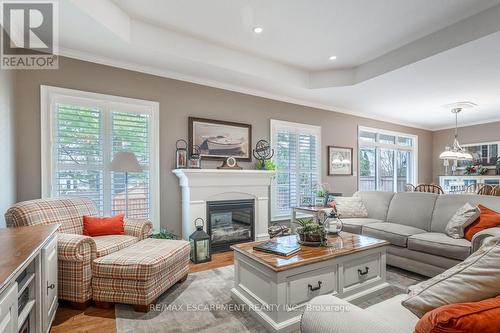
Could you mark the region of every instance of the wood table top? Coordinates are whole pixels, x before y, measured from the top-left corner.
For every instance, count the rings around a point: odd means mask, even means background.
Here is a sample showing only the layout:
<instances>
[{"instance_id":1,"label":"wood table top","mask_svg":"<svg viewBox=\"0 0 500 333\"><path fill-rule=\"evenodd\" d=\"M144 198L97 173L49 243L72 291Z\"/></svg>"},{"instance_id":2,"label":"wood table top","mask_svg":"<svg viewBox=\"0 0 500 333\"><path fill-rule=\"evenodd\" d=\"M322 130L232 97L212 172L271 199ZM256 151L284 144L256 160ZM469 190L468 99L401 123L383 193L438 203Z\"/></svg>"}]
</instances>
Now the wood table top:
<instances>
[{"instance_id":1,"label":"wood table top","mask_svg":"<svg viewBox=\"0 0 500 333\"><path fill-rule=\"evenodd\" d=\"M37 252L48 238L57 231L59 224L49 224L45 225L40 225L12 228L4 228L0 229L0 290L2 290L5 284L16 274L17 270Z\"/></svg>"},{"instance_id":2,"label":"wood table top","mask_svg":"<svg viewBox=\"0 0 500 333\"><path fill-rule=\"evenodd\" d=\"M334 235L328 236L327 246L317 247L307 246L301 245L301 249L296 253L287 257L254 250L254 246L268 241L262 241L238 244L231 246L233 250L254 260L268 267L277 272L338 257L379 247L389 245L389 242L365 236L344 232L342 232L338 235ZM280 241L288 242L294 242L297 236L295 235L286 236L280 237Z\"/></svg>"}]
</instances>

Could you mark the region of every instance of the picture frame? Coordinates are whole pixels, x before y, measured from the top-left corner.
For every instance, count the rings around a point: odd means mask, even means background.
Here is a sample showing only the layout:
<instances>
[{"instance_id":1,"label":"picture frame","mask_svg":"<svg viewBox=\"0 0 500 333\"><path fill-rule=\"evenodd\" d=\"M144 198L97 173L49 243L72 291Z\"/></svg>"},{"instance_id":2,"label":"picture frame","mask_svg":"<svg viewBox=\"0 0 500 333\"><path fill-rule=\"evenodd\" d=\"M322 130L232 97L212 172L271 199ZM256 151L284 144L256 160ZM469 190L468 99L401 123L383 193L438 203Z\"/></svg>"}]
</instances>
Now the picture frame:
<instances>
[{"instance_id":1,"label":"picture frame","mask_svg":"<svg viewBox=\"0 0 500 333\"><path fill-rule=\"evenodd\" d=\"M196 145L200 147L200 158L207 160L224 160L228 157L233 157L239 161L243 161L252 162L252 157L251 153L252 145L252 125L248 124L201 118L189 117L189 147Z\"/></svg>"},{"instance_id":2,"label":"picture frame","mask_svg":"<svg viewBox=\"0 0 500 333\"><path fill-rule=\"evenodd\" d=\"M347 147L331 146L327 146L328 157L327 164L328 176L353 176L353 148Z\"/></svg>"},{"instance_id":3,"label":"picture frame","mask_svg":"<svg viewBox=\"0 0 500 333\"><path fill-rule=\"evenodd\" d=\"M342 193L335 193L329 192L325 195L323 205L326 207L328 207L333 200L337 197L341 197L342 195Z\"/></svg>"}]
</instances>

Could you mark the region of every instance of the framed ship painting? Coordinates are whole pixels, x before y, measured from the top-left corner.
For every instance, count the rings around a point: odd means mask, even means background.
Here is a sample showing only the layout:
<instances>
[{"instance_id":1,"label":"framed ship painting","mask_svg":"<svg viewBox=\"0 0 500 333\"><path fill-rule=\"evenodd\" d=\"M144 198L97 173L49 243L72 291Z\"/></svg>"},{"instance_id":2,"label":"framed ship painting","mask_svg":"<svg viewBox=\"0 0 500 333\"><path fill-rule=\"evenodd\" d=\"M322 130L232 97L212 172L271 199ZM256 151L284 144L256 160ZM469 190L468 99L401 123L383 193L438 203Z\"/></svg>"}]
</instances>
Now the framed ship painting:
<instances>
[{"instance_id":1,"label":"framed ship painting","mask_svg":"<svg viewBox=\"0 0 500 333\"><path fill-rule=\"evenodd\" d=\"M207 119L199 118L189 117L189 147L196 145L200 147L200 154L203 159L209 159L220 160L232 156L241 161L251 161L251 154L250 150L252 146L252 140L251 136L252 130L251 125L247 124Z\"/></svg>"},{"instance_id":2,"label":"framed ship painting","mask_svg":"<svg viewBox=\"0 0 500 333\"><path fill-rule=\"evenodd\" d=\"M340 176L342 175L349 176L353 175L353 148L340 147L332 146L328 146L328 176Z\"/></svg>"}]
</instances>

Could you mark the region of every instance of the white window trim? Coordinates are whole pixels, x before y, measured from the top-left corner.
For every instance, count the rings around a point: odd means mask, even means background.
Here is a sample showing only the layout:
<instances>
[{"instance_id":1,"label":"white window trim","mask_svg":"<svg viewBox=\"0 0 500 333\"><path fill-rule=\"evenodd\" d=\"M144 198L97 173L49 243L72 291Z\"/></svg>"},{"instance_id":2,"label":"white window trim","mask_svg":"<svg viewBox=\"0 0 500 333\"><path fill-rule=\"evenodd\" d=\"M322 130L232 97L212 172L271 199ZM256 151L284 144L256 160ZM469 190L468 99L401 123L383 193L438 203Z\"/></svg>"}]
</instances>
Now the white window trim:
<instances>
[{"instance_id":1,"label":"white window trim","mask_svg":"<svg viewBox=\"0 0 500 333\"><path fill-rule=\"evenodd\" d=\"M151 208L151 221L155 229L160 229L160 205L159 148L159 103L157 102L96 93L70 89L50 86L40 85L41 101L41 194L42 198L48 198L51 196L52 180L52 175L54 170L52 144L53 146L52 137L53 112L51 112L53 105L55 99L60 100L64 99L64 95L74 98L106 101L103 103L122 103L130 106L147 107L150 111L152 130L150 134L150 140L152 152L150 163ZM139 109L134 112L141 112Z\"/></svg>"},{"instance_id":2,"label":"white window trim","mask_svg":"<svg viewBox=\"0 0 500 333\"><path fill-rule=\"evenodd\" d=\"M385 130L370 127L358 126L357 140L358 142L357 161L358 159L357 168L357 188L359 191L360 185L360 169L359 156L361 147L375 147L395 149L413 151L414 153L413 161L414 179L415 184L418 184L418 162L419 158L418 151L418 135L415 135L401 132ZM410 147L402 145L397 144L388 144L372 142L368 141L364 141L360 139L360 133L364 131L369 132L374 132L378 134L382 134L395 136L399 136L403 137L412 138L414 143L414 147Z\"/></svg>"},{"instance_id":3,"label":"white window trim","mask_svg":"<svg viewBox=\"0 0 500 333\"><path fill-rule=\"evenodd\" d=\"M321 126L312 125L300 123L291 122L279 120L271 119L270 122L270 143L273 150L275 146L273 131L276 127L290 127L291 129L295 129L300 130L304 132L309 132L313 134L318 136L317 145L317 150L316 155L318 163L318 169L317 176L318 182L322 182L322 171L323 165L321 159L322 155L321 142ZM270 213L272 222L288 220L291 218L292 212L290 212L290 215L275 215L275 200L276 196L275 192L274 179L271 188L271 206ZM275 160L276 153L272 160L276 161Z\"/></svg>"}]
</instances>

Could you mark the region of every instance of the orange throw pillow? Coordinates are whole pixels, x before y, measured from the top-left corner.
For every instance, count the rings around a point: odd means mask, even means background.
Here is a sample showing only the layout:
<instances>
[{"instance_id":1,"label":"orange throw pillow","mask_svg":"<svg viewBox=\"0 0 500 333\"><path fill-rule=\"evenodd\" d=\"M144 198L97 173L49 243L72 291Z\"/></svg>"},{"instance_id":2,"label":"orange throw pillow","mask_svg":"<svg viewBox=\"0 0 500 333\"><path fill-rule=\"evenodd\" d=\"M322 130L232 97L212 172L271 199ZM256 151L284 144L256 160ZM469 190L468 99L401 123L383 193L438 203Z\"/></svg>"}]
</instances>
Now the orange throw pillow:
<instances>
[{"instance_id":1,"label":"orange throw pillow","mask_svg":"<svg viewBox=\"0 0 500 333\"><path fill-rule=\"evenodd\" d=\"M118 235L124 235L124 218L125 214L120 214L112 217L106 217L84 216L83 219L83 234L87 236L91 236Z\"/></svg>"},{"instance_id":2,"label":"orange throw pillow","mask_svg":"<svg viewBox=\"0 0 500 333\"><path fill-rule=\"evenodd\" d=\"M417 322L414 333L458 333L462 332L473 333L498 333L500 330L500 296L477 302L452 304L443 306L428 312Z\"/></svg>"},{"instance_id":3,"label":"orange throw pillow","mask_svg":"<svg viewBox=\"0 0 500 333\"><path fill-rule=\"evenodd\" d=\"M464 238L471 241L474 235L482 230L498 226L500 226L500 213L494 211L484 206L480 205L479 204L480 214L479 218L465 229L465 234Z\"/></svg>"}]
</instances>

